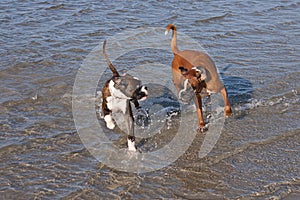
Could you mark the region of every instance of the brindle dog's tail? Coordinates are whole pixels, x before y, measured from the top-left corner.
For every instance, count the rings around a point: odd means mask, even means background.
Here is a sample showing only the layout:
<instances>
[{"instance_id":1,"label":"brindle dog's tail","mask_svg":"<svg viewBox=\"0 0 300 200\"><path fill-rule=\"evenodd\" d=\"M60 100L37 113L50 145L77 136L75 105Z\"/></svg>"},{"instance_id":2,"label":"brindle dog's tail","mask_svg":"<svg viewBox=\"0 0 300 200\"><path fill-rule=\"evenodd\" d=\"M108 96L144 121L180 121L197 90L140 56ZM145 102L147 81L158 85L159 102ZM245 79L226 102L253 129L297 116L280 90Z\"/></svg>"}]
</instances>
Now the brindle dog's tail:
<instances>
[{"instance_id":1,"label":"brindle dog's tail","mask_svg":"<svg viewBox=\"0 0 300 200\"><path fill-rule=\"evenodd\" d=\"M106 53L105 49L106 43L106 39L103 43L103 53L107 63L112 72L113 72L113 76L117 76L118 78L119 74L115 67L114 67L109 59L107 54Z\"/></svg>"}]
</instances>

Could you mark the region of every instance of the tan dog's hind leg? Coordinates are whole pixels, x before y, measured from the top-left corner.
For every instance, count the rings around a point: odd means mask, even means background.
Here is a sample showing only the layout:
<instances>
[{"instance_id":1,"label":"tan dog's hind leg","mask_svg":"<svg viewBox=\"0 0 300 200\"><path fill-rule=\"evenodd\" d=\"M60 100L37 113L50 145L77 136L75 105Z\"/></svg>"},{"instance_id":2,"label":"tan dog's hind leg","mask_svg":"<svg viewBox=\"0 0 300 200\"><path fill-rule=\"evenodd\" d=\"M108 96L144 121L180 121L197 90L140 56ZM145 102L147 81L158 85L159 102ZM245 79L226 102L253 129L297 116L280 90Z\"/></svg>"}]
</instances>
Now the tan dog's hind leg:
<instances>
[{"instance_id":1,"label":"tan dog's hind leg","mask_svg":"<svg viewBox=\"0 0 300 200\"><path fill-rule=\"evenodd\" d=\"M172 71L173 77L173 82L175 87L178 92L180 92L181 89L180 84L181 75L177 72L176 71Z\"/></svg>"},{"instance_id":2,"label":"tan dog's hind leg","mask_svg":"<svg viewBox=\"0 0 300 200\"><path fill-rule=\"evenodd\" d=\"M231 116L232 112L228 96L227 91L225 87L225 85L221 90L220 92L222 95L224 101L225 107L225 116L227 117Z\"/></svg>"}]
</instances>

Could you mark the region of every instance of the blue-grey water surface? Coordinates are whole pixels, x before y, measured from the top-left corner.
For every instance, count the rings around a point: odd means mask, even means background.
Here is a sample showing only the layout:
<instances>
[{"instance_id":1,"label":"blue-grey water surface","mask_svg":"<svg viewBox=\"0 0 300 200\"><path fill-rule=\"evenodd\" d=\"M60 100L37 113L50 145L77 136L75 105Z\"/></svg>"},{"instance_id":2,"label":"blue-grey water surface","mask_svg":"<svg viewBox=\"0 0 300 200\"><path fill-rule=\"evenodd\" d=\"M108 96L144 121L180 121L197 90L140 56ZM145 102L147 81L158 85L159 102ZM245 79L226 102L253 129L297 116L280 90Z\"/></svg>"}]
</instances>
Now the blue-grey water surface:
<instances>
[{"instance_id":1,"label":"blue-grey water surface","mask_svg":"<svg viewBox=\"0 0 300 200\"><path fill-rule=\"evenodd\" d=\"M0 199L295 199L300 198L300 120L300 95L300 4L297 0L285 1L244 1L240 0L218 1L106 1L36 1L18 0L10 1L2 0L0 4L0 65L1 89L0 108L1 112L0 141ZM174 23L179 31L198 41L213 58L228 89L234 112L233 116L227 119L220 138L212 151L204 158L198 158L198 151L204 137L200 132L190 148L176 162L157 171L137 174L117 171L96 160L84 146L76 130L72 113L72 92L76 74L87 55L106 38L126 30L150 27L164 28L168 23ZM125 56L116 61L116 65L133 62L138 65L145 61L158 60L171 66L172 54L165 52L145 55L142 51L134 51L135 60ZM156 71L147 68L147 73L150 78L155 76Z\"/></svg>"}]
</instances>

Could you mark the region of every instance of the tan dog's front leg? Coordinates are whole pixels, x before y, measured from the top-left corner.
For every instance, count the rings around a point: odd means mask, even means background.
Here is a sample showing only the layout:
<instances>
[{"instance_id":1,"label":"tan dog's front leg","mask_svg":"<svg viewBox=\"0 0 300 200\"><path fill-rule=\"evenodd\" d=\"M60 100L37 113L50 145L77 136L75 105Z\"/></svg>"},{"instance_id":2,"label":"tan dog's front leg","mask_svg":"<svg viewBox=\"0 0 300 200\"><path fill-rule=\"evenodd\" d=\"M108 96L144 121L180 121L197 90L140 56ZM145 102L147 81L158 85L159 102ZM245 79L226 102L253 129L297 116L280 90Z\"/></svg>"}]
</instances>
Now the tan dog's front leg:
<instances>
[{"instance_id":1,"label":"tan dog's front leg","mask_svg":"<svg viewBox=\"0 0 300 200\"><path fill-rule=\"evenodd\" d=\"M225 85L223 89L222 88L220 92L221 92L224 102L225 106L225 116L227 117L231 116L232 112L228 96L227 91Z\"/></svg>"},{"instance_id":2,"label":"tan dog's front leg","mask_svg":"<svg viewBox=\"0 0 300 200\"><path fill-rule=\"evenodd\" d=\"M202 104L202 99L200 94L196 93L194 97L194 100L196 105L196 109L198 117L198 131L203 132L205 131L205 124L203 119Z\"/></svg>"}]
</instances>

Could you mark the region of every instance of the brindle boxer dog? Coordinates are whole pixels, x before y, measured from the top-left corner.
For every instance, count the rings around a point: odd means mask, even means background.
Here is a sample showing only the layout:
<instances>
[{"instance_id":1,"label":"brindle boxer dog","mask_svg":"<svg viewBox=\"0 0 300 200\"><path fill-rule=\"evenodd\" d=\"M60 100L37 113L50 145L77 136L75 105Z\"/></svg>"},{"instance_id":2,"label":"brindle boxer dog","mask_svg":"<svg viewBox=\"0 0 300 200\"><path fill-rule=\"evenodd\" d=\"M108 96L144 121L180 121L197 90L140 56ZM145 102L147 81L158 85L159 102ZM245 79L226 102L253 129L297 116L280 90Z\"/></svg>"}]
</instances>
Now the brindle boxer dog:
<instances>
[{"instance_id":1,"label":"brindle boxer dog","mask_svg":"<svg viewBox=\"0 0 300 200\"><path fill-rule=\"evenodd\" d=\"M195 98L194 100L197 108L198 120L199 128L197 129L203 133L205 125L203 118L202 109L201 90L205 88L208 94L221 92L225 105L225 116L228 117L232 114L230 103L227 92L226 88L220 79L215 65L213 61L206 53L198 51L192 50L184 50L180 51L177 47L177 37L176 28L173 24L169 24L166 28L166 36L172 29L172 36L171 47L174 57L172 63L172 69L173 81L175 86L179 93L181 93L183 86L187 84L186 80L194 87L195 94ZM199 67L201 70L196 71ZM199 80L199 74L201 75Z\"/></svg>"},{"instance_id":2,"label":"brindle boxer dog","mask_svg":"<svg viewBox=\"0 0 300 200\"><path fill-rule=\"evenodd\" d=\"M112 64L109 59L105 51L106 41L104 41L103 46L103 53L107 63L113 74L113 77L107 81L102 91L102 111L104 115L104 119L106 123L106 126L110 129L114 129L115 124L112 118L112 112L116 112L120 111L124 114L124 118L127 126L128 132L128 149L131 151L136 151L135 143L134 126L134 120L132 111L131 102L134 104L137 109L140 109L139 100L145 100L148 94L147 87L142 85L139 79L128 74L120 75L116 69Z\"/></svg>"}]
</instances>

